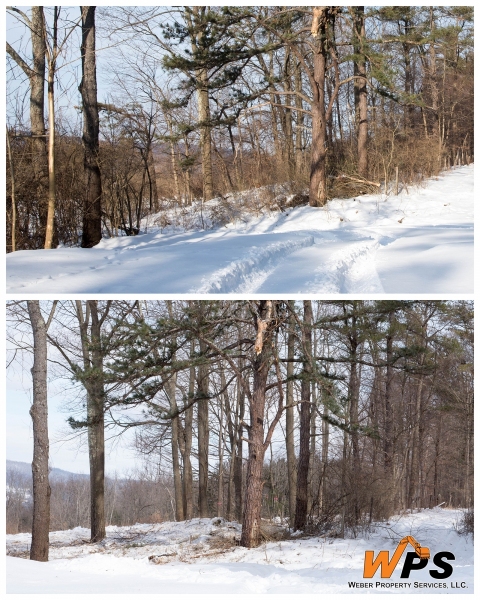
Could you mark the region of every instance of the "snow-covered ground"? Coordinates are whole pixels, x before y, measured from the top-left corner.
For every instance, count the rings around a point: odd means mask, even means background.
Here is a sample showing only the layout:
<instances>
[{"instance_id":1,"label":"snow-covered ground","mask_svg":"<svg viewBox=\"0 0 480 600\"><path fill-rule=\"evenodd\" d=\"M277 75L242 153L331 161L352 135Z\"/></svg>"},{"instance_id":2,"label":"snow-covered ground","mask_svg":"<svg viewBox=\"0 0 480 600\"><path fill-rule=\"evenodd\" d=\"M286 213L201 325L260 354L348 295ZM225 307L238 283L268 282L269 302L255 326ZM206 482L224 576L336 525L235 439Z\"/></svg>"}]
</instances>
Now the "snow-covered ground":
<instances>
[{"instance_id":1,"label":"snow-covered ground","mask_svg":"<svg viewBox=\"0 0 480 600\"><path fill-rule=\"evenodd\" d=\"M50 563L37 563L17 556L28 556L29 534L7 535L7 561L7 593L155 593L168 594L191 593L253 594L258 593L307 594L330 593L473 593L473 538L459 535L455 529L462 513L456 510L437 508L390 518L388 522L375 524L370 533L347 539L328 537L297 537L266 542L256 549L247 549L233 544L240 531L239 525L216 519L195 519L187 522L107 528L107 538L102 544L88 544L89 530L80 528L69 531L51 533ZM421 545L430 548L431 559L425 568L411 572L408 578L400 578L406 551L390 579L381 579L379 571L371 580L362 578L365 550L388 550L391 556L401 538L411 534ZM445 551L453 553L456 559L449 561L454 571L449 578L441 580L432 578L428 570L439 568L431 563L435 554ZM352 588L352 583L372 582L372 588Z\"/></svg>"},{"instance_id":2,"label":"snow-covered ground","mask_svg":"<svg viewBox=\"0 0 480 600\"><path fill-rule=\"evenodd\" d=\"M21 251L7 255L7 292L16 294L49 293L300 293L318 294L361 293L461 294L473 292L473 165L456 168L416 188L411 187L398 195L366 195L344 200L333 200L323 209L304 206L257 217L239 212L228 225L203 231L157 226L138 236L106 239L93 249L61 248L54 250Z\"/></svg>"}]
</instances>

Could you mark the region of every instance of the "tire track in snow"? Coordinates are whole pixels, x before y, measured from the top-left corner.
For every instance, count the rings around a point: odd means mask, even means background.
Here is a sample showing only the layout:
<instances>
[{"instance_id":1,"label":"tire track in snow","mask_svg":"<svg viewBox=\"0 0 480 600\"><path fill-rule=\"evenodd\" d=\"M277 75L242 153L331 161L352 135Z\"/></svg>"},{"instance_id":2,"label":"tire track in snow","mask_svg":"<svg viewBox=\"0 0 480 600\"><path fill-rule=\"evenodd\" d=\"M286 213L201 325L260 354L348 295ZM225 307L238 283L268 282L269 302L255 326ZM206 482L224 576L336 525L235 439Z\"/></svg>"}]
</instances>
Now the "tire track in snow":
<instances>
[{"instance_id":1,"label":"tire track in snow","mask_svg":"<svg viewBox=\"0 0 480 600\"><path fill-rule=\"evenodd\" d=\"M352 244L332 254L329 260L315 271L315 277L313 281L307 283L305 292L310 293L385 293L375 266L375 255L379 245L378 240L369 240Z\"/></svg>"},{"instance_id":2,"label":"tire track in snow","mask_svg":"<svg viewBox=\"0 0 480 600\"><path fill-rule=\"evenodd\" d=\"M314 236L309 236L272 243L265 246L253 246L246 257L231 262L228 266L218 270L208 277L203 279L200 287L188 290L192 293L252 293L268 275L274 271L284 257L302 248L314 245Z\"/></svg>"}]
</instances>

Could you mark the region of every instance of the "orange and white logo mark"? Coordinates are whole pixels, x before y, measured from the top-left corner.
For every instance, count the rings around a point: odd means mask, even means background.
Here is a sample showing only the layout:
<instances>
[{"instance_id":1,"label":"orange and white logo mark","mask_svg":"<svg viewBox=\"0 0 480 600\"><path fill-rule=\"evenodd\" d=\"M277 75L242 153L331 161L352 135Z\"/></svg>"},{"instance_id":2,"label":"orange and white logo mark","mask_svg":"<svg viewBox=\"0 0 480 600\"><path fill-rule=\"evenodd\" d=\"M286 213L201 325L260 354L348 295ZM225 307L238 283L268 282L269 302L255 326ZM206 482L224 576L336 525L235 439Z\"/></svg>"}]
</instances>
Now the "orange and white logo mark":
<instances>
[{"instance_id":1,"label":"orange and white logo mark","mask_svg":"<svg viewBox=\"0 0 480 600\"><path fill-rule=\"evenodd\" d=\"M416 554L420 559L429 561L430 555L430 551L428 547L423 547L417 542L413 536L405 536L399 543L391 559L387 550L381 550L375 559L374 551L369 550L365 552L364 569L364 578L372 578L380 566L381 578L390 578L400 559L408 543L412 545Z\"/></svg>"}]
</instances>

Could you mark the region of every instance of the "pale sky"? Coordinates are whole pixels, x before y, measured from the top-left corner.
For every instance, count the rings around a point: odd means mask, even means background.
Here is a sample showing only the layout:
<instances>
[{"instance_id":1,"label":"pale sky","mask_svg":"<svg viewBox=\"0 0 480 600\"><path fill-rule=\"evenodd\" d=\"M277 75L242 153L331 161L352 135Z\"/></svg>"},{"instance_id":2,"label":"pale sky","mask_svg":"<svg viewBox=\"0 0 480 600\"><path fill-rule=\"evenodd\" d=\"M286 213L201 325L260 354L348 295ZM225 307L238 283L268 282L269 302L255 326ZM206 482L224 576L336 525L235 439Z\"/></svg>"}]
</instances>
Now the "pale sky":
<instances>
[{"instance_id":1,"label":"pale sky","mask_svg":"<svg viewBox=\"0 0 480 600\"><path fill-rule=\"evenodd\" d=\"M88 453L85 434L81 439L67 439L72 437L71 430L65 419L74 413L65 405L70 401L74 401L82 391L68 379L54 378L53 367L49 364L48 405L49 409L50 464L54 467L77 473L89 473ZM22 357L8 368L6 375L6 459L25 462L31 462L33 454L32 422L29 413L32 396L32 383L30 370L32 358L27 352L23 352ZM131 448L132 432L106 443L106 473L125 473L132 470L139 461L135 457L135 451ZM49 356L54 358L51 348L49 348ZM11 356L7 352L7 359Z\"/></svg>"}]
</instances>

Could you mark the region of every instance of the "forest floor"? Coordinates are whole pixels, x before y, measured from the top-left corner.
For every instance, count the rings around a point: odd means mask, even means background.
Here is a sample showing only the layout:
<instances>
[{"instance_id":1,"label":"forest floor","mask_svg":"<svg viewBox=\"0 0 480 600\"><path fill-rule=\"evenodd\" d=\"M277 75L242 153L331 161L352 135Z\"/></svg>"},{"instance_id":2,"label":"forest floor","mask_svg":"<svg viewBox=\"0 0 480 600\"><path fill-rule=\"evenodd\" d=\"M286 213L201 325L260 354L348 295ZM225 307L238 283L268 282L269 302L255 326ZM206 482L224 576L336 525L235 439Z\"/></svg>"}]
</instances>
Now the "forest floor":
<instances>
[{"instance_id":1,"label":"forest floor","mask_svg":"<svg viewBox=\"0 0 480 600\"><path fill-rule=\"evenodd\" d=\"M339 294L348 293L440 293L473 293L473 264L474 164L453 169L418 186L402 190L399 195L362 195L347 199L330 201L323 209L306 206L290 207L287 198L281 210L265 210L265 206L275 204L275 192L270 191L270 200L265 200L265 188L189 207L167 210L143 220L142 231L138 236L104 239L93 249L69 248L64 247L51 250L20 251L7 255L7 293L25 294L94 293L247 293Z\"/></svg>"},{"instance_id":2,"label":"forest floor","mask_svg":"<svg viewBox=\"0 0 480 600\"><path fill-rule=\"evenodd\" d=\"M221 519L195 519L183 522L140 525L129 527L107 527L107 539L99 544L89 544L89 530L81 528L51 533L50 562L42 563L27 560L30 534L7 535L7 593L131 593L193 594L210 593L237 594L400 593L474 593L473 538L457 533L462 512L458 510L435 508L394 516L387 522L373 523L368 532L357 532L356 537L299 536L280 526L268 525L267 539L256 549L247 549L236 545L241 526ZM388 550L391 556L401 538L411 534L421 545L429 548L431 557L427 566L420 570L413 570L407 578L400 578L406 554L400 560L391 577L382 579L379 570L371 580L362 578L365 550ZM435 554L449 551L455 558L447 558L454 571L447 579L436 579L429 574L433 569L443 573L442 566L433 564ZM361 583L372 583L370 588L352 586Z\"/></svg>"}]
</instances>

